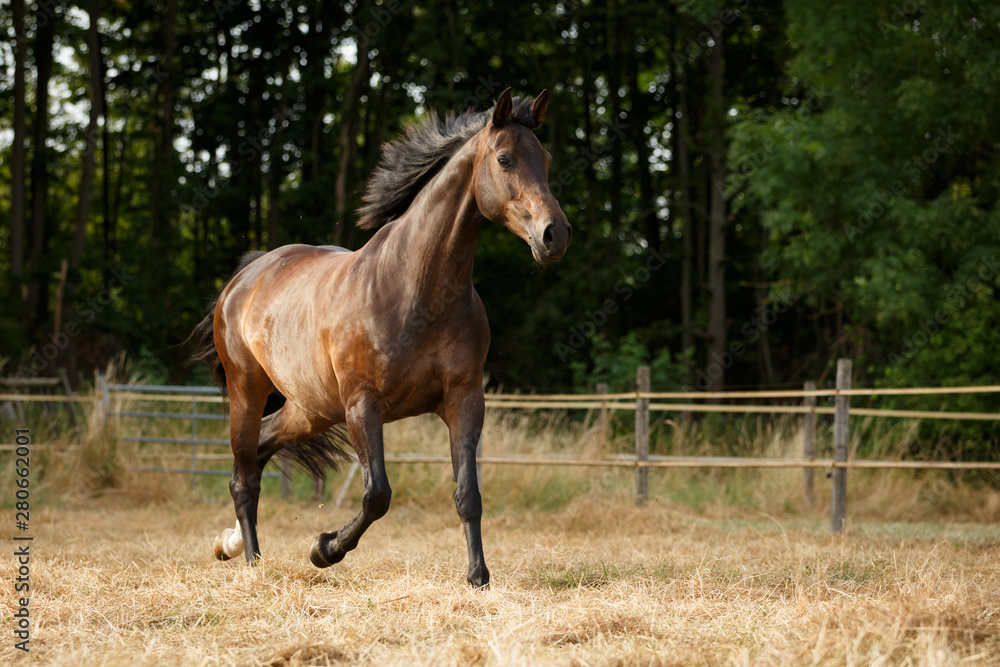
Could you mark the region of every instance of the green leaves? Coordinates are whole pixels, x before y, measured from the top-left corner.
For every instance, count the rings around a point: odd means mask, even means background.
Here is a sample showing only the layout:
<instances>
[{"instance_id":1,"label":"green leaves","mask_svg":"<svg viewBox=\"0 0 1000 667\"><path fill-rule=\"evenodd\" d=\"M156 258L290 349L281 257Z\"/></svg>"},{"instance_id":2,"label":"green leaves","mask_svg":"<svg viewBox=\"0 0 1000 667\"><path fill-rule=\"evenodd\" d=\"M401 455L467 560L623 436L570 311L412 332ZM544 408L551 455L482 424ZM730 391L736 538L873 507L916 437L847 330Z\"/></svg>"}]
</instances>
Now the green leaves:
<instances>
[{"instance_id":1,"label":"green leaves","mask_svg":"<svg viewBox=\"0 0 1000 667\"><path fill-rule=\"evenodd\" d=\"M895 381L914 379L888 360L902 345L901 338L949 304L949 286L976 272L983 250L1000 248L1000 234L995 224L998 190L995 175L1000 170L995 149L985 153L972 147L1000 145L1000 127L976 110L997 107L991 91L996 71L986 72L980 62L997 59L997 49L980 43L979 17L998 13L989 2L961 6L913 6L909 12L892 3L852 3L829 8L826 3L797 3L789 9L789 32L800 49L787 68L789 80L802 82L797 94L822 87L824 100L821 112L803 116L790 108L775 110L764 124L757 119L742 119L732 130L731 164L769 144L777 146L773 158L763 162L746 178L747 215L756 215L771 234L767 266L777 275L795 279L815 302L839 301L846 322L866 333L863 354L872 356L875 372ZM947 325L911 357L920 363L922 381L946 381L960 372L953 363L958 351L993 345L991 334L968 321L969 312L959 308ZM968 301L970 309L997 304L996 282ZM989 381L999 368L996 359L977 357L979 381ZM968 42L977 42L985 52L974 57Z\"/></svg>"}]
</instances>

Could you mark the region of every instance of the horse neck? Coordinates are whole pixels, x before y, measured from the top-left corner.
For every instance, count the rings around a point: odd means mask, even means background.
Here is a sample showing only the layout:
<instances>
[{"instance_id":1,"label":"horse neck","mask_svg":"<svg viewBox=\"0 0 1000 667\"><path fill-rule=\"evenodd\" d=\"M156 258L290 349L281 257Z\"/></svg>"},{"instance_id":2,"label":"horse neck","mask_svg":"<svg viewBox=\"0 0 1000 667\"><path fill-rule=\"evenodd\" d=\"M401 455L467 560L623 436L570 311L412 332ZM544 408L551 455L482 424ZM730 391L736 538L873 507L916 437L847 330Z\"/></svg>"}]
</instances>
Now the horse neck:
<instances>
[{"instance_id":1,"label":"horse neck","mask_svg":"<svg viewBox=\"0 0 1000 667\"><path fill-rule=\"evenodd\" d=\"M432 298L443 291L450 292L471 285L474 259L478 235L484 220L476 202L473 179L478 143L478 134L458 151L419 193L405 215L396 221L394 234L401 245L398 250L414 261L407 261L405 271L413 271L410 282L421 293Z\"/></svg>"}]
</instances>

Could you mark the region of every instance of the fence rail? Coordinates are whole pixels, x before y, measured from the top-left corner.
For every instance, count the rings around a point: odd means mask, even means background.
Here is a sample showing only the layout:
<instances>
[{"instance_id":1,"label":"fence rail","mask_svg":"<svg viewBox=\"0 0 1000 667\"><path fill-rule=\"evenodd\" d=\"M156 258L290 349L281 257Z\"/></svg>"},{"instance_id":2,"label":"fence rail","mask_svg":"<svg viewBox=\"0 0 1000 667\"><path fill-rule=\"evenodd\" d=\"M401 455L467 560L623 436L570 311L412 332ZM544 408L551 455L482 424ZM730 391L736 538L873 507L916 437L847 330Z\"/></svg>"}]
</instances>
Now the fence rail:
<instances>
[{"instance_id":1,"label":"fence rail","mask_svg":"<svg viewBox=\"0 0 1000 667\"><path fill-rule=\"evenodd\" d=\"M636 504L647 503L649 469L684 468L803 469L806 503L813 505L813 470L827 469L834 476L831 526L834 531L842 531L846 512L846 473L853 469L1000 470L1000 462L848 460L849 424L850 416L913 419L1000 421L997 413L864 408L850 408L850 397L951 395L1000 393L1000 385L949 387L888 388L852 388L850 360L839 360L836 387L820 388L808 381L802 390L777 390L717 392L650 392L648 366L637 369L636 392L608 393L606 385L598 385L598 393L537 395L515 394L486 394L486 407L492 409L545 410L553 409L598 411L600 455L593 458L566 456L478 456L478 463L488 465L543 466L569 466L635 469ZM228 440L199 437L198 423L228 421L228 414L203 411L207 405L224 403L225 399L216 387L154 386L108 383L99 375L95 393L87 396L0 393L0 401L89 403L98 408L98 418L140 418L191 421L191 436L181 438L123 435L122 441L138 444L171 444L191 447L189 452L165 459L186 459L188 467L143 466L140 471L191 474L193 484L199 475L227 475L231 472L199 467L199 462L231 460L231 455L200 451L206 447L230 445ZM659 456L649 454L650 419L653 412L776 414L801 414L805 420L803 458L758 458ZM608 416L615 411L635 411L635 455L604 455ZM834 415L834 458L815 459L816 415ZM451 456L419 453L386 453L386 463L451 464ZM170 410L111 409L112 396L118 405L130 402L187 403L188 411ZM690 400L799 400L801 404L746 404L694 403ZM282 494L290 493L287 466L280 473L264 473L268 477L282 477ZM355 463L337 497L341 500L357 468ZM832 399L833 405L817 405L817 399ZM0 452L8 447L0 443Z\"/></svg>"}]
</instances>

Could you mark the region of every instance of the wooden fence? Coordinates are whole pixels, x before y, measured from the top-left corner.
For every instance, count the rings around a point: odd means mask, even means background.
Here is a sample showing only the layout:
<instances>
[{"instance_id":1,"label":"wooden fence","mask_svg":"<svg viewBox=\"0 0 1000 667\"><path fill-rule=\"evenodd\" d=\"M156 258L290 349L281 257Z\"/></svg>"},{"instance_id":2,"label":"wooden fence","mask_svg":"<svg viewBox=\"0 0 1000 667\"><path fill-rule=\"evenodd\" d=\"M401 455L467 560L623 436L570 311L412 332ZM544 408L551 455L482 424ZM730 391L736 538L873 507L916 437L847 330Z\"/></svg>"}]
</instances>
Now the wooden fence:
<instances>
[{"instance_id":1,"label":"wooden fence","mask_svg":"<svg viewBox=\"0 0 1000 667\"><path fill-rule=\"evenodd\" d=\"M543 395L487 394L487 409L596 409L599 438L606 438L609 415L614 411L635 411L635 455L602 456L595 458L556 456L479 456L480 465L627 467L635 470L635 500L638 506L648 502L648 477L650 468L802 468L807 503L814 503L813 471L819 467L832 475L831 530L843 531L847 505L846 484L848 469L961 469L1000 470L1000 462L848 460L848 447L851 416L865 416L892 418L1000 421L1000 414L989 413L853 408L849 404L852 396L901 396L1000 393L1000 385L983 386L867 389L851 387L851 360L838 360L835 388L820 389L814 382L806 382L802 390L733 391L725 392L651 392L649 367L637 368L635 392L608 394L606 385L598 385L596 393ZM650 419L653 412L801 414L806 424L802 458L691 457L650 455ZM231 459L229 455L200 454L201 446L228 445L229 441L198 438L198 420L228 420L227 416L199 411L199 403L223 403L223 397L215 387L157 387L108 384L99 376L95 393L89 396L36 396L20 394L0 394L0 401L44 401L92 403L100 421L112 416L191 420L191 438L159 438L123 435L122 441L138 443L160 443L191 446L190 468L146 468L146 472L165 472L189 474L231 474L227 471L200 468L199 461ZM187 403L191 412L115 411L110 409L112 399ZM832 459L815 458L816 415L834 415ZM417 453L386 454L386 462L451 464L451 456ZM725 403L696 403L691 400L724 400L800 399L802 405L768 405ZM357 469L355 462L338 495L338 505ZM834 406L817 406L817 398L833 398ZM287 469L283 478L282 494L289 494Z\"/></svg>"}]
</instances>

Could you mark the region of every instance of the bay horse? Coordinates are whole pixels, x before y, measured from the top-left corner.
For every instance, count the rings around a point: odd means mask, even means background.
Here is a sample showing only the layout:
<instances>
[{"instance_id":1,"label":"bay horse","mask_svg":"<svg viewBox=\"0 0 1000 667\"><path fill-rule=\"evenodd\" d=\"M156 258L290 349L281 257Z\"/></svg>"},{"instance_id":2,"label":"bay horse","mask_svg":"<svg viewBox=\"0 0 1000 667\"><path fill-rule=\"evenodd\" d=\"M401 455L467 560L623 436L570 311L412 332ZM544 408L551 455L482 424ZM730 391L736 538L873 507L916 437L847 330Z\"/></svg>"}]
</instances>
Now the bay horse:
<instances>
[{"instance_id":1,"label":"bay horse","mask_svg":"<svg viewBox=\"0 0 1000 667\"><path fill-rule=\"evenodd\" d=\"M357 223L363 229L379 228L368 243L355 252L332 246L290 245L248 256L193 334L199 345L194 357L206 362L229 400L231 444L235 462L230 484L238 524L217 537L214 554L223 561L242 552L251 563L258 559L257 514L262 469L278 452L318 474L347 456L347 442L356 452L363 478L362 510L338 531L320 533L310 549L311 562L322 569L342 560L373 522L387 513L392 495L384 463L383 423L432 412L446 423L449 433L456 506L465 533L469 560L467 579L475 588L489 584L481 537L482 502L476 474L476 451L484 420L483 370L490 340L488 317L471 280L478 235L486 219L500 223L527 243L536 262L546 264L561 260L570 243L571 227L547 183L550 158L533 132L544 120L549 96L544 91L533 99L514 99L507 88L489 111L447 115L442 122L432 111L422 123L408 127L405 137L384 145L381 161L367 185Z\"/></svg>"}]
</instances>

